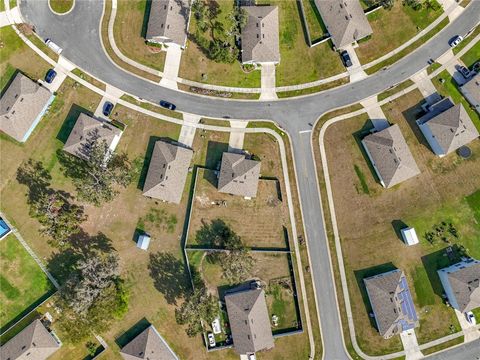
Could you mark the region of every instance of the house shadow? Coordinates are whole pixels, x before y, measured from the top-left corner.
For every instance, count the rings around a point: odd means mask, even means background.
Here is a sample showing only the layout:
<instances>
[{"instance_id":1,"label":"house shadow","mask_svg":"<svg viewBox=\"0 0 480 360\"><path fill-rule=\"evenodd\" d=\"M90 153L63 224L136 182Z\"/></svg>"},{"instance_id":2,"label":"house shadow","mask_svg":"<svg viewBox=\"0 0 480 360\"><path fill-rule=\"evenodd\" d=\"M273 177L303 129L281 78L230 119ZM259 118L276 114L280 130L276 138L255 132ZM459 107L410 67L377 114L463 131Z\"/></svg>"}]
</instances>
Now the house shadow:
<instances>
[{"instance_id":1,"label":"house shadow","mask_svg":"<svg viewBox=\"0 0 480 360\"><path fill-rule=\"evenodd\" d=\"M421 117L426 114L422 107L423 101L422 101L402 112L402 114L405 119L407 123L410 127L416 138L419 143L424 146L428 149L431 149L427 141L416 122Z\"/></svg>"},{"instance_id":2,"label":"house shadow","mask_svg":"<svg viewBox=\"0 0 480 360\"><path fill-rule=\"evenodd\" d=\"M365 307L365 311L369 314L373 312L373 311L366 289L363 279L390 271L398 269L393 265L394 264L390 262L368 268L360 270L354 271L355 278L362 297L363 302ZM370 323L372 327L377 328L376 323L374 318L369 316Z\"/></svg>"},{"instance_id":3,"label":"house shadow","mask_svg":"<svg viewBox=\"0 0 480 360\"><path fill-rule=\"evenodd\" d=\"M17 75L22 72L18 69L15 69L15 70L12 75L8 80L3 87L0 92L0 97L4 97L3 96L10 86Z\"/></svg>"},{"instance_id":4,"label":"house shadow","mask_svg":"<svg viewBox=\"0 0 480 360\"><path fill-rule=\"evenodd\" d=\"M122 348L126 345L146 329L151 325L149 321L144 317L125 332L121 335L119 336L115 339L115 343L120 347L118 348Z\"/></svg>"},{"instance_id":5,"label":"house shadow","mask_svg":"<svg viewBox=\"0 0 480 360\"><path fill-rule=\"evenodd\" d=\"M373 124L369 118L363 125L360 130L356 131L352 135L369 169L371 174L376 182L380 185L380 180L368 156L362 143L363 138L370 134L374 128Z\"/></svg>"},{"instance_id":6,"label":"house shadow","mask_svg":"<svg viewBox=\"0 0 480 360\"><path fill-rule=\"evenodd\" d=\"M207 145L207 150L205 163L205 167L209 169L219 170L222 157L223 153L228 151L228 144L220 142L213 141L209 141Z\"/></svg>"},{"instance_id":7,"label":"house shadow","mask_svg":"<svg viewBox=\"0 0 480 360\"><path fill-rule=\"evenodd\" d=\"M151 10L152 0L146 0L145 7L144 15L142 25L141 32L140 34L141 38L145 39L146 37L150 15Z\"/></svg>"},{"instance_id":8,"label":"house shadow","mask_svg":"<svg viewBox=\"0 0 480 360\"><path fill-rule=\"evenodd\" d=\"M396 219L391 221L391 224L396 235L398 239L402 241L402 243L404 242L403 239L401 232L401 230L409 226L406 224L401 220Z\"/></svg>"},{"instance_id":9,"label":"house shadow","mask_svg":"<svg viewBox=\"0 0 480 360\"><path fill-rule=\"evenodd\" d=\"M81 113L85 113L86 115L93 116L93 113L82 107L73 103L63 123L61 128L56 137L60 141L65 144L78 118Z\"/></svg>"}]
</instances>

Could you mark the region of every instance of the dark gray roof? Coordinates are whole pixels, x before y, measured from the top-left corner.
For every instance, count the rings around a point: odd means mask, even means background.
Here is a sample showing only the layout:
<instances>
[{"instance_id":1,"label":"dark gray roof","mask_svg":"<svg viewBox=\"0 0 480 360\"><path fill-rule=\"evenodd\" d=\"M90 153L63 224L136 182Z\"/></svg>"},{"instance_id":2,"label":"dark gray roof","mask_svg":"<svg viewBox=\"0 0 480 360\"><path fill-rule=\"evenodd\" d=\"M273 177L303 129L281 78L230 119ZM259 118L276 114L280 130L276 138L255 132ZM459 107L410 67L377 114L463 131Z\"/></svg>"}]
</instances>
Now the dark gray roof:
<instances>
[{"instance_id":1,"label":"dark gray roof","mask_svg":"<svg viewBox=\"0 0 480 360\"><path fill-rule=\"evenodd\" d=\"M229 153L223 153L218 184L218 190L221 192L248 197L255 197L257 192L261 163L257 161L246 159L243 154Z\"/></svg>"},{"instance_id":2,"label":"dark gray roof","mask_svg":"<svg viewBox=\"0 0 480 360\"><path fill-rule=\"evenodd\" d=\"M37 118L48 103L52 95L47 89L20 73L17 74L0 100L0 130L4 132L18 141L24 141L25 136L34 123Z\"/></svg>"},{"instance_id":3,"label":"dark gray roof","mask_svg":"<svg viewBox=\"0 0 480 360\"><path fill-rule=\"evenodd\" d=\"M420 171L412 155L400 130L399 126L395 124L384 130L366 136L362 141L364 147L368 150L369 156L386 188L388 188L419 174Z\"/></svg>"},{"instance_id":4,"label":"dark gray roof","mask_svg":"<svg viewBox=\"0 0 480 360\"><path fill-rule=\"evenodd\" d=\"M85 145L87 145L94 140L97 139L101 141L106 141L109 147L116 146L122 134L122 131L116 127L111 125L106 122L95 119L81 112L63 148L64 151L81 158L86 159L87 156L85 152L86 150Z\"/></svg>"},{"instance_id":5,"label":"dark gray roof","mask_svg":"<svg viewBox=\"0 0 480 360\"><path fill-rule=\"evenodd\" d=\"M328 31L332 38L332 42L337 48L341 48L367 36L372 34L372 29L358 0L315 0L316 6Z\"/></svg>"},{"instance_id":6,"label":"dark gray roof","mask_svg":"<svg viewBox=\"0 0 480 360\"><path fill-rule=\"evenodd\" d=\"M458 270L450 272L448 275L448 279L456 300L459 307L458 310L462 312L470 311L475 308L480 307L480 262L472 262L470 266L461 266Z\"/></svg>"},{"instance_id":7,"label":"dark gray roof","mask_svg":"<svg viewBox=\"0 0 480 360\"><path fill-rule=\"evenodd\" d=\"M181 46L185 45L187 34L190 9L188 0L152 0L146 36L146 40L149 40L161 42L172 42Z\"/></svg>"},{"instance_id":8,"label":"dark gray roof","mask_svg":"<svg viewBox=\"0 0 480 360\"><path fill-rule=\"evenodd\" d=\"M278 6L245 6L241 8L247 12L248 20L241 34L242 48L242 62L253 62L257 63L268 62L280 62L279 39L279 33L278 10Z\"/></svg>"},{"instance_id":9,"label":"dark gray roof","mask_svg":"<svg viewBox=\"0 0 480 360\"><path fill-rule=\"evenodd\" d=\"M261 289L253 289L232 293L225 295L225 299L227 310L235 351L239 354L245 354L273 348L274 344L265 297L265 292Z\"/></svg>"},{"instance_id":10,"label":"dark gray roof","mask_svg":"<svg viewBox=\"0 0 480 360\"><path fill-rule=\"evenodd\" d=\"M448 154L464 145L468 144L479 136L479 134L476 128L462 104L460 103L449 108L422 124L428 127L433 137L443 151L444 154Z\"/></svg>"},{"instance_id":11,"label":"dark gray roof","mask_svg":"<svg viewBox=\"0 0 480 360\"><path fill-rule=\"evenodd\" d=\"M175 354L158 332L153 325L151 325L130 342L122 348L120 353L125 360L137 360L141 359L150 360L179 360Z\"/></svg>"},{"instance_id":12,"label":"dark gray roof","mask_svg":"<svg viewBox=\"0 0 480 360\"><path fill-rule=\"evenodd\" d=\"M477 110L480 114L480 73L478 73L473 77L466 83L460 88L462 92L467 99Z\"/></svg>"},{"instance_id":13,"label":"dark gray roof","mask_svg":"<svg viewBox=\"0 0 480 360\"><path fill-rule=\"evenodd\" d=\"M0 348L0 359L5 360L45 360L55 352L56 352L61 345L57 341L43 325L40 320L35 320L19 333Z\"/></svg>"},{"instance_id":14,"label":"dark gray roof","mask_svg":"<svg viewBox=\"0 0 480 360\"><path fill-rule=\"evenodd\" d=\"M411 329L418 326L418 321L411 296L404 273L398 269L388 272L364 279L365 284L369 298L375 317L379 333L386 339L405 330Z\"/></svg>"},{"instance_id":15,"label":"dark gray roof","mask_svg":"<svg viewBox=\"0 0 480 360\"><path fill-rule=\"evenodd\" d=\"M192 150L176 145L159 140L155 144L147 175L143 189L143 195L178 204L181 200L190 164L193 154Z\"/></svg>"}]
</instances>

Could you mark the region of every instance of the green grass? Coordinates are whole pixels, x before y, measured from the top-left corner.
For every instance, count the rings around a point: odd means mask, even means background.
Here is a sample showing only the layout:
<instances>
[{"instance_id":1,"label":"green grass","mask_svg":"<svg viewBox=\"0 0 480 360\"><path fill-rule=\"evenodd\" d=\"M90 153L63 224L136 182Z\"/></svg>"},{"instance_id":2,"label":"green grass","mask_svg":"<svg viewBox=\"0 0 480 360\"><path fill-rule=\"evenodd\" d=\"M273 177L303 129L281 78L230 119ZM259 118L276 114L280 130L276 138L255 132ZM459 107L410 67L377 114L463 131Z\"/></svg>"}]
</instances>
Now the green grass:
<instances>
[{"instance_id":1,"label":"green grass","mask_svg":"<svg viewBox=\"0 0 480 360\"><path fill-rule=\"evenodd\" d=\"M454 346L460 344L464 342L464 336L460 336L460 337L454 339L432 347L431 347L421 351L425 356Z\"/></svg>"},{"instance_id":2,"label":"green grass","mask_svg":"<svg viewBox=\"0 0 480 360\"><path fill-rule=\"evenodd\" d=\"M72 7L74 3L74 0L48 0L51 7L55 12L62 14L68 12Z\"/></svg>"},{"instance_id":3,"label":"green grass","mask_svg":"<svg viewBox=\"0 0 480 360\"><path fill-rule=\"evenodd\" d=\"M474 214L475 219L477 220L478 224L480 224L480 189L472 194L466 197L467 202L471 209Z\"/></svg>"},{"instance_id":4,"label":"green grass","mask_svg":"<svg viewBox=\"0 0 480 360\"><path fill-rule=\"evenodd\" d=\"M475 62L480 61L480 42L478 42L462 56L461 59L467 67L471 67ZM480 25L479 28L480 30Z\"/></svg>"},{"instance_id":5,"label":"green grass","mask_svg":"<svg viewBox=\"0 0 480 360\"><path fill-rule=\"evenodd\" d=\"M480 321L480 307L473 309L472 311L476 319L477 323L479 323Z\"/></svg>"},{"instance_id":6,"label":"green grass","mask_svg":"<svg viewBox=\"0 0 480 360\"><path fill-rule=\"evenodd\" d=\"M464 106L467 112L477 128L480 130L480 115L474 110L473 110L468 102L463 96L459 90L455 81L449 73L445 70L432 79L432 80L438 92L445 97L450 96L455 104L462 103ZM440 79L444 79L444 83L440 83Z\"/></svg>"},{"instance_id":7,"label":"green grass","mask_svg":"<svg viewBox=\"0 0 480 360\"><path fill-rule=\"evenodd\" d=\"M2 275L0 277L0 300L2 304L0 315L0 327L3 327L10 322L21 315L25 311L54 288L47 277L33 259L23 247L14 235L10 234L5 239L0 242L0 265Z\"/></svg>"},{"instance_id":8,"label":"green grass","mask_svg":"<svg viewBox=\"0 0 480 360\"><path fill-rule=\"evenodd\" d=\"M394 87L383 92L378 95L378 101L384 100L385 99L409 87L415 83L412 80L408 79L403 82L395 86Z\"/></svg>"},{"instance_id":9,"label":"green grass","mask_svg":"<svg viewBox=\"0 0 480 360\"><path fill-rule=\"evenodd\" d=\"M370 192L368 185L365 178L365 175L357 165L354 165L354 169L356 174L358 177L359 178L362 190L363 193L368 195Z\"/></svg>"},{"instance_id":10,"label":"green grass","mask_svg":"<svg viewBox=\"0 0 480 360\"><path fill-rule=\"evenodd\" d=\"M468 35L460 44L453 49L454 54L456 54L462 50L464 48L479 34L480 34L480 26L477 26L473 32Z\"/></svg>"},{"instance_id":11,"label":"green grass","mask_svg":"<svg viewBox=\"0 0 480 360\"><path fill-rule=\"evenodd\" d=\"M277 92L278 98L284 98L293 97L311 94L320 92L325 90L343 85L349 83L349 78L347 75L346 77L320 85L303 89L283 92Z\"/></svg>"},{"instance_id":12,"label":"green grass","mask_svg":"<svg viewBox=\"0 0 480 360\"><path fill-rule=\"evenodd\" d=\"M96 79L87 74L86 74L79 69L77 68L72 70L72 73L78 76L82 79L99 88L103 90L106 90L106 86L103 82L99 81Z\"/></svg>"},{"instance_id":13,"label":"green grass","mask_svg":"<svg viewBox=\"0 0 480 360\"><path fill-rule=\"evenodd\" d=\"M439 64L441 63L434 62L434 63L428 66L427 69L427 74L431 74L432 73L443 65Z\"/></svg>"},{"instance_id":14,"label":"green grass","mask_svg":"<svg viewBox=\"0 0 480 360\"><path fill-rule=\"evenodd\" d=\"M414 280L414 284L415 294L417 298L417 302L420 307L422 307L435 304L435 295L429 281L428 274L423 266L419 266L413 272L412 276Z\"/></svg>"},{"instance_id":15,"label":"green grass","mask_svg":"<svg viewBox=\"0 0 480 360\"><path fill-rule=\"evenodd\" d=\"M327 32L317 8L314 0L302 0L303 7L308 28L310 33L311 41L315 40L322 37Z\"/></svg>"}]
</instances>

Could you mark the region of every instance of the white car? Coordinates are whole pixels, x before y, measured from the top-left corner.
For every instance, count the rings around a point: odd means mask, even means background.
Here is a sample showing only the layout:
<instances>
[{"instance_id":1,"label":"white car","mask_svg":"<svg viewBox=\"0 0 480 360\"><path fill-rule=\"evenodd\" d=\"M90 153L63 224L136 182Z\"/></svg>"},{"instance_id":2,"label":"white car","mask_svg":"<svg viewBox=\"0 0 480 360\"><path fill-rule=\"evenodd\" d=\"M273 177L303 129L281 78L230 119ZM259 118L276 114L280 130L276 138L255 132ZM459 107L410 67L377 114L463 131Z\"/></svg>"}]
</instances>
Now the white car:
<instances>
[{"instance_id":1,"label":"white car","mask_svg":"<svg viewBox=\"0 0 480 360\"><path fill-rule=\"evenodd\" d=\"M465 313L467 321L471 324L474 325L476 325L476 320L474 315L473 312L470 311Z\"/></svg>"},{"instance_id":2,"label":"white car","mask_svg":"<svg viewBox=\"0 0 480 360\"><path fill-rule=\"evenodd\" d=\"M217 318L211 324L213 331L214 334L219 334L221 333L221 329L220 320L221 319Z\"/></svg>"},{"instance_id":3,"label":"white car","mask_svg":"<svg viewBox=\"0 0 480 360\"><path fill-rule=\"evenodd\" d=\"M450 42L450 45L452 48L456 47L459 43L463 41L463 37L459 35L457 35L457 36L453 38Z\"/></svg>"},{"instance_id":4,"label":"white car","mask_svg":"<svg viewBox=\"0 0 480 360\"><path fill-rule=\"evenodd\" d=\"M248 360L256 360L256 356L255 353L250 354L248 356Z\"/></svg>"},{"instance_id":5,"label":"white car","mask_svg":"<svg viewBox=\"0 0 480 360\"><path fill-rule=\"evenodd\" d=\"M210 347L215 347L216 345L215 338L213 334L212 333L208 333L207 338L208 338L208 342Z\"/></svg>"}]
</instances>

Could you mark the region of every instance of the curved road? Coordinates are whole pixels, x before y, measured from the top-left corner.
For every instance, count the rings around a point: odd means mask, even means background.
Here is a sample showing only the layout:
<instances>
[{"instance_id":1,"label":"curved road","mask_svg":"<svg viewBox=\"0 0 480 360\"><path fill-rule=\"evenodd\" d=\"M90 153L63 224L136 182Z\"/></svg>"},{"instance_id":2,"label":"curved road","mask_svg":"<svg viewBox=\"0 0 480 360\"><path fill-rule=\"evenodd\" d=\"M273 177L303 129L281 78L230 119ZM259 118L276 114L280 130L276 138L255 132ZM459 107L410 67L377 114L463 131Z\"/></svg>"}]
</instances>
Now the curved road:
<instances>
[{"instance_id":1,"label":"curved road","mask_svg":"<svg viewBox=\"0 0 480 360\"><path fill-rule=\"evenodd\" d=\"M458 34L464 35L480 21L480 1L474 1L459 18L443 30L429 42L429 46L420 47L413 53L390 67L354 84L349 84L320 93L298 98L265 102L255 101L226 100L217 98L209 98L171 90L134 76L114 66L105 54L100 41L99 26L103 10L103 0L77 0L75 8L70 14L63 16L56 16L49 9L46 0L22 0L20 5L22 14L26 21L34 25L37 33L44 38L50 38L63 49L62 55L96 77L126 92L154 102L164 99L176 104L178 110L210 117L222 118L227 115L233 119L263 119L274 120L288 132L291 137L306 233L312 265L312 272L316 290L324 350L324 359L329 360L345 360L349 358L344 347L341 323L339 316L327 241L322 216L322 211L315 172L315 163L313 158L311 132L298 133L303 130L311 130L309 123L314 123L320 115L332 109L354 103L384 90L406 79L426 66L430 58L437 58L448 49L448 40ZM460 351L456 349L448 352L448 359L467 360L474 359L476 349L480 348L480 341L465 346L465 350ZM446 357L432 357L440 360Z\"/></svg>"}]
</instances>

